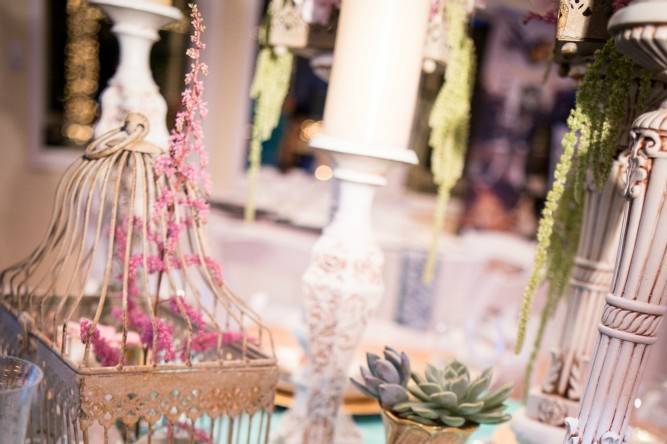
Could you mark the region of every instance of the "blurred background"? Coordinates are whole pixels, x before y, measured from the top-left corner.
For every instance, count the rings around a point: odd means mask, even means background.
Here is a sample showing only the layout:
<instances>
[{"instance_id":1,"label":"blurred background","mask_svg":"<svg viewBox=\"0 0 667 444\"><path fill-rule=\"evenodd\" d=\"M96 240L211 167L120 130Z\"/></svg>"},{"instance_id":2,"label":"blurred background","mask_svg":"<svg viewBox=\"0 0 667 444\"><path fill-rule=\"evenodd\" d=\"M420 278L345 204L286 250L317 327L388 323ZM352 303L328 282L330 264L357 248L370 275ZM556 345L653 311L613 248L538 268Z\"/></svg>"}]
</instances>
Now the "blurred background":
<instances>
[{"instance_id":1,"label":"blurred background","mask_svg":"<svg viewBox=\"0 0 667 444\"><path fill-rule=\"evenodd\" d=\"M524 23L527 4L488 2L475 16L473 34L477 50L478 70L473 102L472 128L465 173L447 210L446 233L440 249L434 282L424 286L420 275L429 248L435 189L430 171L427 119L442 79L442 73L423 74L410 147L418 154L419 164L407 169L393 169L388 186L380 190L373 216L377 237L385 253L385 296L366 334L363 352L389 343L429 360L456 356L474 367L497 365L501 380L521 381L527 353L517 356L512 352L520 298L531 266L537 222L556 162L568 112L574 103L574 84L550 68L555 25L534 21ZM205 83L209 111L205 131L213 183L210 240L229 285L258 311L276 332L279 356L286 375L283 393L289 399L291 374L299 367L304 331L301 312L301 277L309 261L311 248L331 215L336 189L329 160L309 149L309 140L319 132L328 84L315 74L307 59L299 59L278 128L265 145L257 199L258 221L249 226L242 219L247 184L245 174L253 103L248 96L257 48L257 25L266 2L259 0L198 0L207 24L205 57L211 73ZM100 13L77 16L67 12L78 0L0 0L0 268L27 254L45 233L57 179L92 137L100 93L115 70L119 46L110 31L110 23ZM183 22L163 30L150 58L154 77L169 106L169 126L178 108L186 67L187 24ZM665 380L665 353L657 352L645 381L646 386ZM550 333L534 377L544 373L549 345L557 339ZM176 0L175 5L185 9L185 0ZM556 331L560 312L549 331ZM659 347L666 351L664 335Z\"/></svg>"}]
</instances>

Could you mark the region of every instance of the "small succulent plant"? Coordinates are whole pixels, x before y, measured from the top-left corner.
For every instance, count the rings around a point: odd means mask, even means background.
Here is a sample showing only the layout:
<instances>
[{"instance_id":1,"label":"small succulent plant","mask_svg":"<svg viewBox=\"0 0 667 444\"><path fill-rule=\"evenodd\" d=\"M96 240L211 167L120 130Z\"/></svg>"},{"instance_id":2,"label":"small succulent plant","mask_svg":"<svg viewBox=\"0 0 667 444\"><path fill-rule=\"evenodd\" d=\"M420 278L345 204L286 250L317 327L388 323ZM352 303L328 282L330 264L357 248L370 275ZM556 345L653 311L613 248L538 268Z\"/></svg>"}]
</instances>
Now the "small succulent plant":
<instances>
[{"instance_id":1,"label":"small succulent plant","mask_svg":"<svg viewBox=\"0 0 667 444\"><path fill-rule=\"evenodd\" d=\"M382 407L400 418L431 426L463 427L466 423L483 424L496 424L508 421L511 417L506 411L505 402L512 391L512 385L505 385L493 391L489 390L493 372L490 368L484 371L475 379L471 381L470 373L465 365L457 361L452 362L441 370L429 364L423 376L411 373L412 384L408 387L409 361L406 355L387 347L384 353L384 359L372 354L367 354L369 369L360 369L365 384L352 380L353 384L366 394L379 400Z\"/></svg>"},{"instance_id":2,"label":"small succulent plant","mask_svg":"<svg viewBox=\"0 0 667 444\"><path fill-rule=\"evenodd\" d=\"M367 353L367 360L368 368L360 367L361 375L363 379L363 384L353 379L351 381L358 389L369 396L378 400L383 408L388 409L397 404L409 401L410 396L407 387L411 375L410 362L408 356L402 352L400 353L389 347L385 347L382 357L372 353Z\"/></svg>"}]
</instances>

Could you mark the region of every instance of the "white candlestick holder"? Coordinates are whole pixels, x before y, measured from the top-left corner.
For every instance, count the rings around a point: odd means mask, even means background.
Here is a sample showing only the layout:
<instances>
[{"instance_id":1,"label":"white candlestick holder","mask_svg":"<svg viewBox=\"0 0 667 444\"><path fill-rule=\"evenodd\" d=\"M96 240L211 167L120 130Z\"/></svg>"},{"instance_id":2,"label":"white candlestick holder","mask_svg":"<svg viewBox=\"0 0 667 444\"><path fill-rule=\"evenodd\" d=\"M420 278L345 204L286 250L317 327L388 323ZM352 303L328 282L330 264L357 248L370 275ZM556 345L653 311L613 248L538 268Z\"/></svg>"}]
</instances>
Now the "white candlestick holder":
<instances>
[{"instance_id":1,"label":"white candlestick holder","mask_svg":"<svg viewBox=\"0 0 667 444\"><path fill-rule=\"evenodd\" d=\"M385 0L379 9L376 0L358 0L342 3L322 132L311 141L312 147L329 153L334 161L334 174L340 190L333 218L314 247L311 262L303 278L304 308L309 337L305 373L305 394L299 398L301 402L290 411L274 442L293 444L340 444L349 438L361 442L359 433L342 434L337 425L347 423L337 417L348 381L348 370L365 329L369 317L383 295L383 255L374 237L371 219L372 203L376 188L385 184L385 174L391 163L417 163L415 152L407 150L420 77L430 0Z\"/></svg>"},{"instance_id":2,"label":"white candlestick holder","mask_svg":"<svg viewBox=\"0 0 667 444\"><path fill-rule=\"evenodd\" d=\"M153 78L150 66L150 52L154 43L159 40L158 30L167 24L182 18L182 14L178 8L146 0L90 0L90 3L98 6L110 17L113 23L112 31L118 39L120 52L118 69L101 95L101 116L95 128L95 136L98 137L114 128L120 127L129 112L139 112L149 119L150 131L145 139L165 149L169 143L169 133L166 122L167 104Z\"/></svg>"}]
</instances>

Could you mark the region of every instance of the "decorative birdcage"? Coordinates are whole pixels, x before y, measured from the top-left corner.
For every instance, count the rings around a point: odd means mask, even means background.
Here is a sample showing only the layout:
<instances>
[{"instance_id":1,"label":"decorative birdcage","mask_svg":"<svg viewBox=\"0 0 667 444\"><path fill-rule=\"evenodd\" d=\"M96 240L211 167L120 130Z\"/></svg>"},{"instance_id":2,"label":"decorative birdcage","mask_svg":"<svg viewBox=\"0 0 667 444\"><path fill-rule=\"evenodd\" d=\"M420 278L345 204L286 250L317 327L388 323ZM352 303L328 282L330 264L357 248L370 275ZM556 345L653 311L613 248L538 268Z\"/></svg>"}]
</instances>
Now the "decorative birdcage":
<instances>
[{"instance_id":1,"label":"decorative birdcage","mask_svg":"<svg viewBox=\"0 0 667 444\"><path fill-rule=\"evenodd\" d=\"M0 353L24 356L43 367L46 378L31 416L28 435L33 442L108 442L119 436L127 442L240 442L262 443L267 441L278 372L270 333L247 305L227 288L216 263L209 255L203 224L206 216L202 195L195 183L187 179L175 180L160 165L169 155L144 139L148 132L148 120L140 114L129 114L123 127L113 130L92 142L64 175L56 191L54 211L46 237L28 257L0 273Z\"/></svg>"},{"instance_id":2,"label":"decorative birdcage","mask_svg":"<svg viewBox=\"0 0 667 444\"><path fill-rule=\"evenodd\" d=\"M555 56L556 61L566 66L585 64L591 59L595 51L603 46L608 39L607 23L613 11L611 0L560 0L558 13L557 26Z\"/></svg>"}]
</instances>

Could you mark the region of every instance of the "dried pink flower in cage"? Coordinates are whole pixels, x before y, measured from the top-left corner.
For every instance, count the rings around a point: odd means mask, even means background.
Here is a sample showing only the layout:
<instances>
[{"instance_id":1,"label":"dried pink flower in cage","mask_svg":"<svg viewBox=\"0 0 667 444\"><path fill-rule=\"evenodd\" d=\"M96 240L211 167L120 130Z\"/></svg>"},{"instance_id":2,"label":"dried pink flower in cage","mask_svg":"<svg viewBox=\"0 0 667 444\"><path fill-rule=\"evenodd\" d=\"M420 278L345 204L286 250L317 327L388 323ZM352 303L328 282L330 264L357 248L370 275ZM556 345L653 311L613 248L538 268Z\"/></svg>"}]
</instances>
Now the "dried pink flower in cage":
<instances>
[{"instance_id":1,"label":"dried pink flower in cage","mask_svg":"<svg viewBox=\"0 0 667 444\"><path fill-rule=\"evenodd\" d=\"M192 254L179 257L175 254L183 232L194 224L205 224L209 208L208 203L201 193L208 194L210 180L207 173L208 157L203 144L203 133L201 123L207 111L203 98L203 84L201 77L207 74L208 68L201 60L201 52L205 47L201 39L204 27L201 15L196 5L190 5L193 31L191 38L192 47L187 50L187 55L193 60L185 79L186 87L182 95L182 108L176 118L175 126L171 134L169 152L159 157L155 163L155 175L165 175L169 186L161 188L152 216L147 222L137 217L128 217L116 226L114 255L118 263L123 264L126 257L129 227L136 231L146 229L149 242L156 246L158 253L145 256L141 253L131 253L127 265L127 277L121 273L115 277L122 287L124 278L127 294L127 326L138 333L143 346L152 350L166 362L176 359L176 345L173 338L175 328L159 316L153 321L137 299L143 294L138 282L138 275L145 265L147 274L161 273L173 269L194 266L204 266L216 285L223 285L221 266L211 257ZM176 298L184 306L186 316L197 331L192 340L192 351L201 352L217 345L217 335L206 331L202 314L186 302L183 297L175 296L169 299L170 310L179 316L183 316ZM97 335L93 350L99 360L110 361L113 357L109 344ZM189 209L190 215L177 218L174 212L176 203ZM166 234L163 240L157 232L162 217L166 222ZM111 314L120 322L124 322L122 308L114 308ZM228 333L223 333L222 343L231 343L236 339ZM181 343L181 356L187 348ZM123 294L117 293L117 298L122 300Z\"/></svg>"},{"instance_id":2,"label":"dried pink flower in cage","mask_svg":"<svg viewBox=\"0 0 667 444\"><path fill-rule=\"evenodd\" d=\"M213 440L209 434L201 430L196 428L184 421L180 421L176 423L176 428L183 431L193 435L194 441L199 444L214 444Z\"/></svg>"},{"instance_id":3,"label":"dried pink flower in cage","mask_svg":"<svg viewBox=\"0 0 667 444\"><path fill-rule=\"evenodd\" d=\"M80 319L80 337L82 343L90 343L93 347L93 351L99 363L104 366L116 366L120 361L120 350L110 345L104 337L103 339L98 326L93 330L92 320L84 319Z\"/></svg>"},{"instance_id":4,"label":"dried pink flower in cage","mask_svg":"<svg viewBox=\"0 0 667 444\"><path fill-rule=\"evenodd\" d=\"M228 345L242 342L244 338L243 334L239 332L228 331L226 332L218 332L199 330L192 338L190 345L192 352L203 352L215 348L220 338L221 345ZM181 359L185 361L186 360L185 351L185 346L181 352ZM248 341L252 343L257 342L253 339L249 337Z\"/></svg>"},{"instance_id":5,"label":"dried pink flower in cage","mask_svg":"<svg viewBox=\"0 0 667 444\"><path fill-rule=\"evenodd\" d=\"M173 313L181 316L185 315L192 325L197 330L203 330L205 327L205 323L202 314L188 303L185 300L182 296L172 296L169 300L169 307Z\"/></svg>"}]
</instances>

